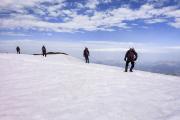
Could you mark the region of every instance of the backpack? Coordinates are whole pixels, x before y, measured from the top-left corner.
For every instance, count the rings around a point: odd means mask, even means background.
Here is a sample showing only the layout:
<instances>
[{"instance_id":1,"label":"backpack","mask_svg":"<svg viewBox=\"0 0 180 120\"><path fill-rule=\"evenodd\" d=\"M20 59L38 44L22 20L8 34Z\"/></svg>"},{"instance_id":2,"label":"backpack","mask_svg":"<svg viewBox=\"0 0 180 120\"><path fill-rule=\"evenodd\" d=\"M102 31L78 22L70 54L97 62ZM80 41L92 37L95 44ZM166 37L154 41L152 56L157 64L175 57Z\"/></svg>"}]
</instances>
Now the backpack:
<instances>
[{"instance_id":1,"label":"backpack","mask_svg":"<svg viewBox=\"0 0 180 120\"><path fill-rule=\"evenodd\" d=\"M127 56L128 60L129 60L133 61L134 59L134 53L131 49L131 51L129 51Z\"/></svg>"},{"instance_id":2,"label":"backpack","mask_svg":"<svg viewBox=\"0 0 180 120\"><path fill-rule=\"evenodd\" d=\"M86 48L84 51L84 55L85 57L89 56L89 52Z\"/></svg>"}]
</instances>

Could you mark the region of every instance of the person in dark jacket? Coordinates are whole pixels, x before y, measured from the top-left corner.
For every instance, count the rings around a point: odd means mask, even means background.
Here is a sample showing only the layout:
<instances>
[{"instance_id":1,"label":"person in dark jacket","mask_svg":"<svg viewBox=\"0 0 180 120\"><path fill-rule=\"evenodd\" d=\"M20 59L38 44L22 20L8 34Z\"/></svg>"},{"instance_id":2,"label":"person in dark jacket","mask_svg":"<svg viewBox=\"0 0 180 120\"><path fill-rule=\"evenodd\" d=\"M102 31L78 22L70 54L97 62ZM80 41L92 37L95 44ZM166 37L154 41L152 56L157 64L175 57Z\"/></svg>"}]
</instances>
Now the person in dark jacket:
<instances>
[{"instance_id":1,"label":"person in dark jacket","mask_svg":"<svg viewBox=\"0 0 180 120\"><path fill-rule=\"evenodd\" d=\"M42 55L46 57L46 49L44 45L42 47Z\"/></svg>"},{"instance_id":2,"label":"person in dark jacket","mask_svg":"<svg viewBox=\"0 0 180 120\"><path fill-rule=\"evenodd\" d=\"M17 54L20 54L20 47L18 45L16 48Z\"/></svg>"},{"instance_id":3,"label":"person in dark jacket","mask_svg":"<svg viewBox=\"0 0 180 120\"><path fill-rule=\"evenodd\" d=\"M89 58L90 54L88 49L89 48L85 47L83 55L85 58L85 62L88 63L89 63Z\"/></svg>"},{"instance_id":4,"label":"person in dark jacket","mask_svg":"<svg viewBox=\"0 0 180 120\"><path fill-rule=\"evenodd\" d=\"M128 70L129 63L131 63L130 72L134 72L133 71L134 66L136 59L137 61L138 55L134 49L135 48L130 48L126 53L124 59L126 62L125 68L125 72L129 71Z\"/></svg>"}]
</instances>

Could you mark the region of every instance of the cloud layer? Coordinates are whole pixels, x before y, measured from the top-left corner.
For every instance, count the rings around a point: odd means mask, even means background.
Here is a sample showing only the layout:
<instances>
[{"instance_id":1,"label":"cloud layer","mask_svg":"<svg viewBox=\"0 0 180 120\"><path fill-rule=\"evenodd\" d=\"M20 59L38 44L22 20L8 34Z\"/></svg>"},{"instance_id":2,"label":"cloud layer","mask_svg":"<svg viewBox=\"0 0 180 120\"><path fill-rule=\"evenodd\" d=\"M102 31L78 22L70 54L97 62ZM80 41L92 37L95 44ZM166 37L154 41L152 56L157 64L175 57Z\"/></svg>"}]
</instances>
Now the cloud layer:
<instances>
[{"instance_id":1,"label":"cloud layer","mask_svg":"<svg viewBox=\"0 0 180 120\"><path fill-rule=\"evenodd\" d=\"M113 31L119 29L130 29L134 26L130 22L140 21L142 23L138 26L160 23L164 23L175 28L180 28L180 17L179 0L147 0L146 2L143 0L121 0L123 1L115 0L90 0L82 1L78 0L74 2L67 0L25 0L27 1L21 0L2 0L0 4L0 30L8 29L12 30L16 29L45 31L62 32L68 32L91 31ZM138 6L134 5L138 4Z\"/></svg>"},{"instance_id":2,"label":"cloud layer","mask_svg":"<svg viewBox=\"0 0 180 120\"><path fill-rule=\"evenodd\" d=\"M158 45L153 43L149 43L143 44L145 43L130 42L100 41L83 41L75 42L61 41L35 40L29 40L25 39L27 40L6 40L0 41L0 52L11 53L15 53L16 51L16 46L20 46L21 50L21 53L25 54L26 53L30 54L37 53L41 53L41 49L42 45L46 46L48 52L51 51L58 51L67 53L70 55L83 59L83 53L82 55L85 45L89 48L91 56L90 57L91 60L98 61L114 60L118 62L123 62L123 60L125 53L129 48L130 47L134 47L137 52L139 55L139 60L144 62L148 61L152 62L153 60L160 61L169 61L167 60L174 61L179 61L180 57L180 46L178 45L169 46L163 45Z\"/></svg>"}]
</instances>

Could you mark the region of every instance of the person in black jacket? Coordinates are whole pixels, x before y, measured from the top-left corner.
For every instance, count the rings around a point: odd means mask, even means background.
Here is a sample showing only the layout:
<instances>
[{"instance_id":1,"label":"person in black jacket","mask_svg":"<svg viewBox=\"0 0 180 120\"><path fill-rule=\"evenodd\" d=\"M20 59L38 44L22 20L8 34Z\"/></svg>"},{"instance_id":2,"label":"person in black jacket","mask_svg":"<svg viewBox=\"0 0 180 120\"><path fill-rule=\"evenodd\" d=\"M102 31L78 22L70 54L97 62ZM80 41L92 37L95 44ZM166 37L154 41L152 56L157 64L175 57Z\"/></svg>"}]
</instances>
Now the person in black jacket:
<instances>
[{"instance_id":1,"label":"person in black jacket","mask_svg":"<svg viewBox=\"0 0 180 120\"><path fill-rule=\"evenodd\" d=\"M83 55L85 58L85 62L88 63L89 63L89 58L90 54L88 49L89 48L85 47Z\"/></svg>"},{"instance_id":2,"label":"person in black jacket","mask_svg":"<svg viewBox=\"0 0 180 120\"><path fill-rule=\"evenodd\" d=\"M42 55L46 57L46 49L44 45L42 47Z\"/></svg>"},{"instance_id":3,"label":"person in black jacket","mask_svg":"<svg viewBox=\"0 0 180 120\"><path fill-rule=\"evenodd\" d=\"M130 62L131 63L130 72L133 72L134 65L136 60L137 60L138 55L134 49L135 48L130 48L126 53L124 59L126 62L125 68L125 72L129 71L128 70L128 66Z\"/></svg>"},{"instance_id":4,"label":"person in black jacket","mask_svg":"<svg viewBox=\"0 0 180 120\"><path fill-rule=\"evenodd\" d=\"M20 47L18 45L16 48L17 54L20 54Z\"/></svg>"}]
</instances>

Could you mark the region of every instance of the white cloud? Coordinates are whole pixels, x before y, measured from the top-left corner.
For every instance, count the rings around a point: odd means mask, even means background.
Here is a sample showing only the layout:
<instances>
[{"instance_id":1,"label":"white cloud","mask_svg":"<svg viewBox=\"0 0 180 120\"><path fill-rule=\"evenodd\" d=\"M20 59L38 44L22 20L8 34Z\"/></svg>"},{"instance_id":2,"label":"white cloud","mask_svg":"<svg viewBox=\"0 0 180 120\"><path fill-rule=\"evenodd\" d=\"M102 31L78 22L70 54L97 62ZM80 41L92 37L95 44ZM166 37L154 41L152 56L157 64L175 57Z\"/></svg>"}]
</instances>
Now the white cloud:
<instances>
[{"instance_id":1,"label":"white cloud","mask_svg":"<svg viewBox=\"0 0 180 120\"><path fill-rule=\"evenodd\" d=\"M27 34L21 33L9 32L0 32L0 35L12 36L16 36L23 37L32 36Z\"/></svg>"},{"instance_id":2,"label":"white cloud","mask_svg":"<svg viewBox=\"0 0 180 120\"><path fill-rule=\"evenodd\" d=\"M142 5L139 9L134 10L128 7L121 7L107 10L103 11L97 11L96 8L98 4L113 2L110 0L104 0L106 1L98 0L89 0L84 6L90 8L84 12L85 14L78 13L77 10L63 9L67 4L64 0L54 0L50 2L55 2L57 3L49 6L44 6L40 8L41 6L34 10L35 13L42 16L46 15L44 18L33 14L29 14L24 11L23 7L28 6L38 6L43 0L27 0L25 3L21 0L3 0L0 4L1 9L6 6L10 9L13 5L17 10L22 11L17 14L13 13L10 14L10 17L6 18L0 18L0 24L1 28L12 29L17 29L21 28L26 29L30 29L44 31L67 32L74 32L83 30L90 31L95 31L99 30L104 31L114 31L113 27L124 29L129 29L132 27L125 21L144 20L144 22L149 24L166 22L173 27L180 28L180 11L177 7L173 6L159 8L155 8L152 4L146 4ZM83 3L76 4L79 9L83 7ZM171 18L176 20L169 22L168 19ZM56 21L51 22L51 19L56 19ZM46 1L51 1L49 0L44 0Z\"/></svg>"},{"instance_id":3,"label":"white cloud","mask_svg":"<svg viewBox=\"0 0 180 120\"><path fill-rule=\"evenodd\" d=\"M60 15L62 15L61 8L65 6L65 4L63 3L59 3L61 4L51 6L47 8L47 9L49 16L58 17Z\"/></svg>"},{"instance_id":4,"label":"white cloud","mask_svg":"<svg viewBox=\"0 0 180 120\"><path fill-rule=\"evenodd\" d=\"M90 51L101 52L123 52L127 51L127 48L96 48L98 49L93 49Z\"/></svg>"},{"instance_id":5,"label":"white cloud","mask_svg":"<svg viewBox=\"0 0 180 120\"><path fill-rule=\"evenodd\" d=\"M24 6L31 6L35 4L35 3L41 1L39 0L26 0L26 2L25 2L22 0L1 0L0 5L2 7L7 7L14 6L18 7L19 5L19 7Z\"/></svg>"},{"instance_id":6,"label":"white cloud","mask_svg":"<svg viewBox=\"0 0 180 120\"><path fill-rule=\"evenodd\" d=\"M180 28L180 18L176 18L175 21L176 22L171 22L168 24L176 28Z\"/></svg>"},{"instance_id":7,"label":"white cloud","mask_svg":"<svg viewBox=\"0 0 180 120\"><path fill-rule=\"evenodd\" d=\"M77 8L82 9L80 8L84 8L84 5L81 3L76 3Z\"/></svg>"},{"instance_id":8,"label":"white cloud","mask_svg":"<svg viewBox=\"0 0 180 120\"><path fill-rule=\"evenodd\" d=\"M111 3L113 1L111 0L102 0L103 3Z\"/></svg>"},{"instance_id":9,"label":"white cloud","mask_svg":"<svg viewBox=\"0 0 180 120\"><path fill-rule=\"evenodd\" d=\"M65 1L66 0L24 0L26 1L22 0L1 0L0 5L0 7L13 7L11 6L15 7L19 7L30 6L34 6L34 5L39 3L42 2L56 2L61 3Z\"/></svg>"},{"instance_id":10,"label":"white cloud","mask_svg":"<svg viewBox=\"0 0 180 120\"><path fill-rule=\"evenodd\" d=\"M166 19L156 18L158 19L153 19L145 20L146 23L151 24L158 23L162 23L168 21Z\"/></svg>"},{"instance_id":11,"label":"white cloud","mask_svg":"<svg viewBox=\"0 0 180 120\"><path fill-rule=\"evenodd\" d=\"M90 0L86 3L85 7L87 7L91 9L95 9L100 2L98 1L100 0Z\"/></svg>"},{"instance_id":12,"label":"white cloud","mask_svg":"<svg viewBox=\"0 0 180 120\"><path fill-rule=\"evenodd\" d=\"M164 13L166 15L172 17L176 17L174 18L180 17L180 10L179 10L173 9L175 10L171 10Z\"/></svg>"},{"instance_id":13,"label":"white cloud","mask_svg":"<svg viewBox=\"0 0 180 120\"><path fill-rule=\"evenodd\" d=\"M176 50L180 50L180 45L178 46L170 46L164 47L165 49Z\"/></svg>"}]
</instances>

